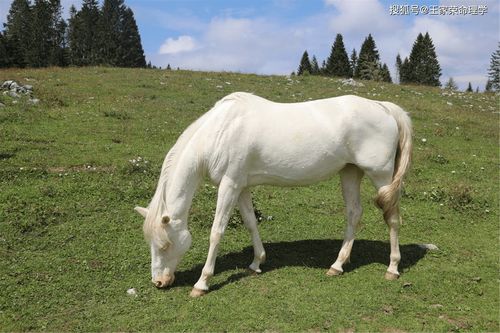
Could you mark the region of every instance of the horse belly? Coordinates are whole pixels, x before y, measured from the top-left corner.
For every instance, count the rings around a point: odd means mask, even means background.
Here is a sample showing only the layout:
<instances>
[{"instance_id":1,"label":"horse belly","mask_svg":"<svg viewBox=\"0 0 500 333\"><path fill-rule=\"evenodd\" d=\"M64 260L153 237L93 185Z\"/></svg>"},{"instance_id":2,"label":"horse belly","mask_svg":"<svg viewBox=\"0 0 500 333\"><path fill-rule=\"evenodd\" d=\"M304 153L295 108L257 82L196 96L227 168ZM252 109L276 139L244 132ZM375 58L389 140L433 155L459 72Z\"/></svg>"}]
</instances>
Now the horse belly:
<instances>
[{"instance_id":1,"label":"horse belly","mask_svg":"<svg viewBox=\"0 0 500 333\"><path fill-rule=\"evenodd\" d=\"M344 146L338 145L334 142L326 142L316 137L316 139L304 140L289 140L279 141L274 144L265 146L258 150L250 157L248 175L248 179L249 185L265 184L286 186L307 185L331 178L335 174L347 164L347 152Z\"/></svg>"}]
</instances>

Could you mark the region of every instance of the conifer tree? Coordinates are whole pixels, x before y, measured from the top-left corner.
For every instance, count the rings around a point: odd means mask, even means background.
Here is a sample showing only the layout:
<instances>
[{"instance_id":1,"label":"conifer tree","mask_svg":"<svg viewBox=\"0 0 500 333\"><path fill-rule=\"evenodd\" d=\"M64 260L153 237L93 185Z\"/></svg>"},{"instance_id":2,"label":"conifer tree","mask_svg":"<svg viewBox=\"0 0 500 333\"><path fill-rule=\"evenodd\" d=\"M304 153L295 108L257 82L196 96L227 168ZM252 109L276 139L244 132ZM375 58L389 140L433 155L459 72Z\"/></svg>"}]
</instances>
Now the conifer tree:
<instances>
[{"instance_id":1,"label":"conifer tree","mask_svg":"<svg viewBox=\"0 0 500 333\"><path fill-rule=\"evenodd\" d=\"M372 80L377 75L376 71L379 71L379 65L380 59L378 51L376 48L375 42L370 33L365 39L361 47L354 77L368 80Z\"/></svg>"},{"instance_id":2,"label":"conifer tree","mask_svg":"<svg viewBox=\"0 0 500 333\"><path fill-rule=\"evenodd\" d=\"M71 14L70 16L69 41L71 49L71 60L74 65L93 65L98 64L98 58L99 51L98 47L99 41L98 31L99 15L99 9L97 0L83 0L81 11L76 12L74 8L70 9Z\"/></svg>"},{"instance_id":3,"label":"conifer tree","mask_svg":"<svg viewBox=\"0 0 500 333\"><path fill-rule=\"evenodd\" d=\"M348 56L344 46L343 39L341 34L337 34L334 43L333 43L330 55L327 60L326 65L326 71L328 75L336 76L341 77L351 77L351 68Z\"/></svg>"},{"instance_id":4,"label":"conifer tree","mask_svg":"<svg viewBox=\"0 0 500 333\"><path fill-rule=\"evenodd\" d=\"M69 12L70 12L70 16L68 20L68 37L69 53L70 63L73 65L81 65L80 60L82 57L82 50L81 46L82 44L80 40L81 32L81 26L80 19L78 16L78 12L75 6L71 5Z\"/></svg>"},{"instance_id":5,"label":"conifer tree","mask_svg":"<svg viewBox=\"0 0 500 333\"><path fill-rule=\"evenodd\" d=\"M312 69L308 54L306 49L306 52L305 50L301 59L300 64L297 71L297 75L311 74L312 70Z\"/></svg>"},{"instance_id":6,"label":"conifer tree","mask_svg":"<svg viewBox=\"0 0 500 333\"><path fill-rule=\"evenodd\" d=\"M355 49L353 49L350 58L350 64L351 68L350 77L353 77L356 70L357 63L358 59L357 54Z\"/></svg>"},{"instance_id":7,"label":"conifer tree","mask_svg":"<svg viewBox=\"0 0 500 333\"><path fill-rule=\"evenodd\" d=\"M392 80L388 66L384 63L381 67L381 77L382 81L390 83L392 83Z\"/></svg>"},{"instance_id":8,"label":"conifer tree","mask_svg":"<svg viewBox=\"0 0 500 333\"><path fill-rule=\"evenodd\" d=\"M313 55L311 62L311 74L314 75L319 75L320 73L320 69L315 55Z\"/></svg>"},{"instance_id":9,"label":"conifer tree","mask_svg":"<svg viewBox=\"0 0 500 333\"><path fill-rule=\"evenodd\" d=\"M29 64L28 57L31 42L32 18L30 4L28 0L14 0L11 5L9 12L7 16L7 20L4 24L5 29L3 33L4 37L4 46L6 54L6 58L4 62L7 66L24 67Z\"/></svg>"},{"instance_id":10,"label":"conifer tree","mask_svg":"<svg viewBox=\"0 0 500 333\"><path fill-rule=\"evenodd\" d=\"M50 53L52 49L51 22L52 23L52 7L50 2L43 0L35 0L32 11L32 23L30 47L28 54L29 65L33 67L47 67L50 63Z\"/></svg>"},{"instance_id":11,"label":"conifer tree","mask_svg":"<svg viewBox=\"0 0 500 333\"><path fill-rule=\"evenodd\" d=\"M441 84L439 80L441 73L441 69L437 59L435 48L428 32L425 36L420 33L413 45L407 65L404 69L404 73L400 74L402 77L401 83L414 83L435 86L440 86Z\"/></svg>"},{"instance_id":12,"label":"conifer tree","mask_svg":"<svg viewBox=\"0 0 500 333\"><path fill-rule=\"evenodd\" d=\"M129 8L125 8L122 14L122 25L121 36L122 44L120 48L121 52L118 65L124 67L146 67L146 62L137 25L132 10Z\"/></svg>"},{"instance_id":13,"label":"conifer tree","mask_svg":"<svg viewBox=\"0 0 500 333\"><path fill-rule=\"evenodd\" d=\"M473 92L473 89L470 81L468 84L467 90L466 88L466 92Z\"/></svg>"},{"instance_id":14,"label":"conifer tree","mask_svg":"<svg viewBox=\"0 0 500 333\"><path fill-rule=\"evenodd\" d=\"M121 20L122 14L125 9L124 0L104 0L98 24L98 63L114 66L118 65L119 61L119 54L122 52L120 44L121 40Z\"/></svg>"},{"instance_id":15,"label":"conifer tree","mask_svg":"<svg viewBox=\"0 0 500 333\"><path fill-rule=\"evenodd\" d=\"M401 79L401 75L402 61L399 53L398 52L396 59L396 77L399 81L399 83L402 83Z\"/></svg>"},{"instance_id":16,"label":"conifer tree","mask_svg":"<svg viewBox=\"0 0 500 333\"><path fill-rule=\"evenodd\" d=\"M488 79L486 84L485 87L485 92L491 92L492 90L492 84L491 80Z\"/></svg>"},{"instance_id":17,"label":"conifer tree","mask_svg":"<svg viewBox=\"0 0 500 333\"><path fill-rule=\"evenodd\" d=\"M458 90L458 86L457 85L452 77L450 77L446 84L445 83L444 89L452 91L456 91Z\"/></svg>"},{"instance_id":18,"label":"conifer tree","mask_svg":"<svg viewBox=\"0 0 500 333\"><path fill-rule=\"evenodd\" d=\"M500 44L499 42L497 50L491 55L490 66L488 73L488 79L490 91L492 90L499 91L500 91Z\"/></svg>"},{"instance_id":19,"label":"conifer tree","mask_svg":"<svg viewBox=\"0 0 500 333\"><path fill-rule=\"evenodd\" d=\"M412 73L410 63L408 57L405 57L400 67L399 73L400 77L400 84L404 84L412 82Z\"/></svg>"},{"instance_id":20,"label":"conifer tree","mask_svg":"<svg viewBox=\"0 0 500 333\"><path fill-rule=\"evenodd\" d=\"M7 52L6 44L4 35L1 31L0 33L0 68L7 67L10 65L9 60L9 58Z\"/></svg>"},{"instance_id":21,"label":"conifer tree","mask_svg":"<svg viewBox=\"0 0 500 333\"><path fill-rule=\"evenodd\" d=\"M49 8L51 16L49 27L49 49L48 54L49 58L48 61L49 65L56 66L67 66L67 39L66 41L67 24L62 17L62 8L60 0L49 0Z\"/></svg>"}]
</instances>

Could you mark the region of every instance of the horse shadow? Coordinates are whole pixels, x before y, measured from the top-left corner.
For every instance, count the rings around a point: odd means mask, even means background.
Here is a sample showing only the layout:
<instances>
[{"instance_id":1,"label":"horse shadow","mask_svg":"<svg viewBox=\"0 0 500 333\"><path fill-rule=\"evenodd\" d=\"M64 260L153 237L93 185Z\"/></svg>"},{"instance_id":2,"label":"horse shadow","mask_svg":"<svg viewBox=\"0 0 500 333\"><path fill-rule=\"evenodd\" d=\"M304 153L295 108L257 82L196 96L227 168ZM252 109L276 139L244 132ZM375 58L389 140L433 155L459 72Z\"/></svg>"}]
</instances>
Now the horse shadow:
<instances>
[{"instance_id":1,"label":"horse shadow","mask_svg":"<svg viewBox=\"0 0 500 333\"><path fill-rule=\"evenodd\" d=\"M267 256L267 260L262 266L262 274L286 267L299 267L322 268L326 271L335 260L342 244L342 240L316 239L304 240L263 243ZM389 265L390 245L386 242L360 239L354 242L351 254L351 262L344 265L344 272L350 272L366 265L377 263ZM233 252L217 257L215 269L215 274L248 266L253 258L253 246L248 246L238 252ZM416 244L400 245L401 259L399 270L404 271L413 266L424 257L427 251ZM199 264L190 269L176 272L176 286L194 285L201 273L204 264ZM211 286L211 292L248 276L247 272L240 271L232 275L222 282Z\"/></svg>"}]
</instances>

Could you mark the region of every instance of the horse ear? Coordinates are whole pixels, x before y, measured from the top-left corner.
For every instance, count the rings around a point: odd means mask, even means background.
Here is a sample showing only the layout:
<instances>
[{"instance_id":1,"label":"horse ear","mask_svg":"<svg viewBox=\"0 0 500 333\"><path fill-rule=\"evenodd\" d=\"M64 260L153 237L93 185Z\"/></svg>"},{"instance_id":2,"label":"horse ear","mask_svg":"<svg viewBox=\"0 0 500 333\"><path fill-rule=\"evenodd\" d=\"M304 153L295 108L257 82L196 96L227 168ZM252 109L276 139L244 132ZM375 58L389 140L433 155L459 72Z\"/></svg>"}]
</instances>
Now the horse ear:
<instances>
[{"instance_id":1,"label":"horse ear","mask_svg":"<svg viewBox=\"0 0 500 333\"><path fill-rule=\"evenodd\" d=\"M162 223L166 225L167 224L170 222L170 217L166 215L162 216Z\"/></svg>"},{"instance_id":2,"label":"horse ear","mask_svg":"<svg viewBox=\"0 0 500 333\"><path fill-rule=\"evenodd\" d=\"M146 217L148 213L148 209L146 208L140 207L138 206L134 208L135 211L139 213L139 214L145 218L146 218Z\"/></svg>"}]
</instances>

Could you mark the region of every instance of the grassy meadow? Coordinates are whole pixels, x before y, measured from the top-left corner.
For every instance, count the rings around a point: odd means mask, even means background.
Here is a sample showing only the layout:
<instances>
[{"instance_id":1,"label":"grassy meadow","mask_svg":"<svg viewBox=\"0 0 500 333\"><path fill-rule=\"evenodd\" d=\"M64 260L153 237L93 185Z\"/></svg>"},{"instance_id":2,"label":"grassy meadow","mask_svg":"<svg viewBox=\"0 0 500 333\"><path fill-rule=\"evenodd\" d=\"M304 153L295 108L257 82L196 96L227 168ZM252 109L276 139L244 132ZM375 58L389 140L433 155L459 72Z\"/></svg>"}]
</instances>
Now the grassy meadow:
<instances>
[{"instance_id":1,"label":"grassy meadow","mask_svg":"<svg viewBox=\"0 0 500 333\"><path fill-rule=\"evenodd\" d=\"M40 103L32 106L25 97L16 101L0 94L0 161L0 331L325 331L342 332L365 331L398 332L416 331L457 332L499 331L499 97L492 94L450 93L434 88L365 82L363 87L344 86L337 78L265 76L224 73L105 68L0 70L0 83L8 79L33 86ZM215 209L216 188L207 183L200 187L191 209L190 226L194 244L179 266L174 287L160 291L150 283L150 253L142 234L142 218L132 210L135 205L147 206L154 192L164 156L184 129L219 99L233 91L247 91L279 102L292 102L350 94L394 102L409 111L414 123L414 160L405 185L402 208L400 280L387 282L383 277L389 261L388 230L373 202L374 189L365 178L363 185L364 216L344 276L328 277L324 274L335 259L342 242L344 226L344 208L338 177L311 187L296 188L254 187L254 203L262 220L259 227L268 258L259 276L248 276L245 269L253 258L250 237L236 211L223 238L209 294L196 300L187 296L198 278L206 257L210 227ZM426 251L417 244L434 243L440 250ZM135 296L126 293L130 287L136 290Z\"/></svg>"}]
</instances>

